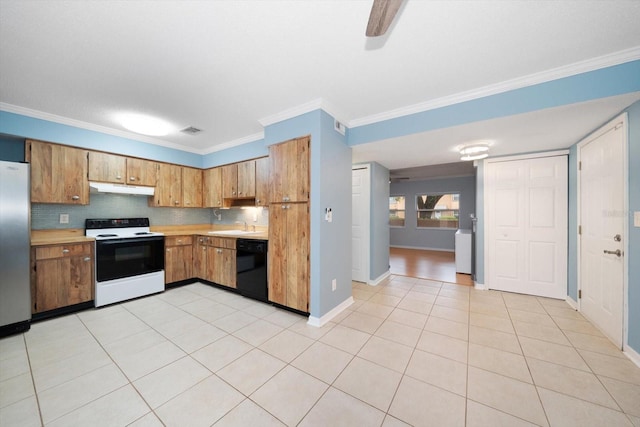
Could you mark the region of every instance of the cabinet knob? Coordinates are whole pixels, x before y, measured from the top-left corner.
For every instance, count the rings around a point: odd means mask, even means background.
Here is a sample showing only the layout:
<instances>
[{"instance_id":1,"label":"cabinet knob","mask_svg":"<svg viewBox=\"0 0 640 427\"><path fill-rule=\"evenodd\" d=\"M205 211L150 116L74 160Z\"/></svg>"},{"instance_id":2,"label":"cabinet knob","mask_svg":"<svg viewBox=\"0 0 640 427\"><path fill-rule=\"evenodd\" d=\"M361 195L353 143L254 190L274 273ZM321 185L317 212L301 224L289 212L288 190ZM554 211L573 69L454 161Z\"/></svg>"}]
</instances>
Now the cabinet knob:
<instances>
[{"instance_id":1,"label":"cabinet knob","mask_svg":"<svg viewBox=\"0 0 640 427\"><path fill-rule=\"evenodd\" d=\"M116 177L115 178L119 180L122 179L121 176L122 175L116 175Z\"/></svg>"},{"instance_id":2,"label":"cabinet knob","mask_svg":"<svg viewBox=\"0 0 640 427\"><path fill-rule=\"evenodd\" d=\"M260 199L256 199L256 203L259 204L260 203Z\"/></svg>"},{"instance_id":3,"label":"cabinet knob","mask_svg":"<svg viewBox=\"0 0 640 427\"><path fill-rule=\"evenodd\" d=\"M136 179L136 178L132 176L128 179L131 181L135 181Z\"/></svg>"},{"instance_id":4,"label":"cabinet knob","mask_svg":"<svg viewBox=\"0 0 640 427\"><path fill-rule=\"evenodd\" d=\"M173 204L178 205L179 203L179 201L177 200L173 202L175 203Z\"/></svg>"},{"instance_id":5,"label":"cabinet knob","mask_svg":"<svg viewBox=\"0 0 640 427\"><path fill-rule=\"evenodd\" d=\"M170 252L170 249L168 248L167 247L166 252Z\"/></svg>"},{"instance_id":6,"label":"cabinet knob","mask_svg":"<svg viewBox=\"0 0 640 427\"><path fill-rule=\"evenodd\" d=\"M222 253L222 250L221 249L217 249L217 253Z\"/></svg>"},{"instance_id":7,"label":"cabinet knob","mask_svg":"<svg viewBox=\"0 0 640 427\"><path fill-rule=\"evenodd\" d=\"M284 202L287 202L291 199L287 196L284 196L283 199Z\"/></svg>"},{"instance_id":8,"label":"cabinet knob","mask_svg":"<svg viewBox=\"0 0 640 427\"><path fill-rule=\"evenodd\" d=\"M180 239L177 240L178 243L182 243L182 240Z\"/></svg>"},{"instance_id":9,"label":"cabinet knob","mask_svg":"<svg viewBox=\"0 0 640 427\"><path fill-rule=\"evenodd\" d=\"M70 249L63 249L62 252L63 254L71 252L68 250Z\"/></svg>"},{"instance_id":10,"label":"cabinet knob","mask_svg":"<svg viewBox=\"0 0 640 427\"><path fill-rule=\"evenodd\" d=\"M237 193L234 191L232 191L232 194L234 195Z\"/></svg>"},{"instance_id":11,"label":"cabinet knob","mask_svg":"<svg viewBox=\"0 0 640 427\"><path fill-rule=\"evenodd\" d=\"M82 260L86 262L87 262L91 260L91 258L90 257L86 257Z\"/></svg>"},{"instance_id":12,"label":"cabinet knob","mask_svg":"<svg viewBox=\"0 0 640 427\"><path fill-rule=\"evenodd\" d=\"M74 200L78 200L81 198L77 195L75 195L71 197L73 201Z\"/></svg>"}]
</instances>

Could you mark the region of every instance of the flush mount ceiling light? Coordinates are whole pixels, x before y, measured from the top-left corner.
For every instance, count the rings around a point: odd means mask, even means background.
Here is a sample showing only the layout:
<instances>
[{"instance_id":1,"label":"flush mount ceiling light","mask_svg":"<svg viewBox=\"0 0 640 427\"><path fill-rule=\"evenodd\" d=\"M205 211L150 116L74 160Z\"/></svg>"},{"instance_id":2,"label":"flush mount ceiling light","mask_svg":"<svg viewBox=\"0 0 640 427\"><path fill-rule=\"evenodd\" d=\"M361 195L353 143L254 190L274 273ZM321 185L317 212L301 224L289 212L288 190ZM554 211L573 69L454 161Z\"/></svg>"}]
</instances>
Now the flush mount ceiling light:
<instances>
[{"instance_id":1,"label":"flush mount ceiling light","mask_svg":"<svg viewBox=\"0 0 640 427\"><path fill-rule=\"evenodd\" d=\"M133 132L145 135L154 136L166 136L173 128L170 124L162 120L153 117L140 114L128 114L121 116L120 121L123 127Z\"/></svg>"},{"instance_id":2,"label":"flush mount ceiling light","mask_svg":"<svg viewBox=\"0 0 640 427\"><path fill-rule=\"evenodd\" d=\"M483 142L481 143L475 143L463 146L459 148L459 152L461 156L461 161L466 161L479 160L488 157L489 143Z\"/></svg>"}]
</instances>

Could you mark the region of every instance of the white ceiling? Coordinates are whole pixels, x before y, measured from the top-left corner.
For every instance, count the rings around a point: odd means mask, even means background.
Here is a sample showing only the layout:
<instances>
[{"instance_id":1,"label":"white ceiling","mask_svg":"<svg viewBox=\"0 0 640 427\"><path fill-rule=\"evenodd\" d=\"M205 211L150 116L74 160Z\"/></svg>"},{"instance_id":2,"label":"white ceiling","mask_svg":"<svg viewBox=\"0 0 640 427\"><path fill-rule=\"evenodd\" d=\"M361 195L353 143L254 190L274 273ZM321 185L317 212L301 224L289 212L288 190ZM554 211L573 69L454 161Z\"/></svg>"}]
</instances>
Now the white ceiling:
<instances>
[{"instance_id":1,"label":"white ceiling","mask_svg":"<svg viewBox=\"0 0 640 427\"><path fill-rule=\"evenodd\" d=\"M341 121L354 124L367 122L371 116L584 61L640 46L640 1L466 1L406 0L386 38L366 39L364 34L372 1L107 1L42 1L0 0L0 102L5 105L54 115L122 131L116 117L121 112L143 112L165 119L179 129L192 125L205 131L195 137L175 132L154 142L204 154L241 141L257 139L263 129L260 120L320 98ZM508 154L515 149L565 147L639 97L625 96L614 99L473 124L354 147L356 159L377 160L391 169L457 161L450 145L476 138L496 138L493 154Z\"/></svg>"}]
</instances>

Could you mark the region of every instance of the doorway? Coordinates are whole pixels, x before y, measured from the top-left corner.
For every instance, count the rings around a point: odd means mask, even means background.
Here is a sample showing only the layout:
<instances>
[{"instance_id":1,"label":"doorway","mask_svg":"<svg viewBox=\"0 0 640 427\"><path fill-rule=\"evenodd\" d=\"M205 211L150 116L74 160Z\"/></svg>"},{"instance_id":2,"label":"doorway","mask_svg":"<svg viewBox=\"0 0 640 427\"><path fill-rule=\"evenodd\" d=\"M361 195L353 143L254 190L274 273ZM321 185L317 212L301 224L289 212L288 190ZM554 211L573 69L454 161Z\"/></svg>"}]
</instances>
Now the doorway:
<instances>
[{"instance_id":1,"label":"doorway","mask_svg":"<svg viewBox=\"0 0 640 427\"><path fill-rule=\"evenodd\" d=\"M578 144L578 192L579 258L578 262L579 306L583 315L591 321L621 349L623 345L624 323L625 284L624 275L625 268L626 216L626 137L627 133L626 113L605 125L589 137Z\"/></svg>"},{"instance_id":2,"label":"doorway","mask_svg":"<svg viewBox=\"0 0 640 427\"><path fill-rule=\"evenodd\" d=\"M370 238L370 170L368 165L356 166L352 168L352 271L352 280L367 283L369 282Z\"/></svg>"}]
</instances>

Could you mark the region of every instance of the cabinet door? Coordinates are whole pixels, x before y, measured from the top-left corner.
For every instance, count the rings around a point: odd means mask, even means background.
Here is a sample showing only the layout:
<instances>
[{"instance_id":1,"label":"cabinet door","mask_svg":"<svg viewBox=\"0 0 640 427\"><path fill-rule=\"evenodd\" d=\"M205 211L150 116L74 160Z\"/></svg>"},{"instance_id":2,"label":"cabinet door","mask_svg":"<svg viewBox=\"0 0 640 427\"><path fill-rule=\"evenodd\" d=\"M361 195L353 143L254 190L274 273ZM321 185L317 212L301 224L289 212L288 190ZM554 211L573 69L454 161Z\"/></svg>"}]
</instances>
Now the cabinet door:
<instances>
[{"instance_id":1,"label":"cabinet door","mask_svg":"<svg viewBox=\"0 0 640 427\"><path fill-rule=\"evenodd\" d=\"M63 297L59 302L59 306L66 306L80 303L92 300L94 287L92 269L93 264L91 256L76 256L69 259L70 263L69 267L70 269L69 276L70 278L68 286L62 285L66 287L66 292L60 292Z\"/></svg>"},{"instance_id":2,"label":"cabinet door","mask_svg":"<svg viewBox=\"0 0 640 427\"><path fill-rule=\"evenodd\" d=\"M134 158L127 158L127 173L128 179L127 183L134 185L149 186L156 186L157 182L158 167L158 163L151 161Z\"/></svg>"},{"instance_id":3,"label":"cabinet door","mask_svg":"<svg viewBox=\"0 0 640 427\"><path fill-rule=\"evenodd\" d=\"M37 141L29 141L31 168L31 201L35 203L57 203L85 205L89 203L88 168L88 151L65 146Z\"/></svg>"},{"instance_id":4,"label":"cabinet door","mask_svg":"<svg viewBox=\"0 0 640 427\"><path fill-rule=\"evenodd\" d=\"M287 264L288 260L286 251L288 246L286 225L287 226L286 204L271 204L269 211L269 227L268 231L269 235L268 268L268 297L270 301L286 306L286 298Z\"/></svg>"},{"instance_id":5,"label":"cabinet door","mask_svg":"<svg viewBox=\"0 0 640 427\"><path fill-rule=\"evenodd\" d=\"M222 183L223 189L222 191L224 199L234 199L238 197L237 193L237 189L238 171L237 164L228 165L222 166Z\"/></svg>"},{"instance_id":6,"label":"cabinet door","mask_svg":"<svg viewBox=\"0 0 640 427\"><path fill-rule=\"evenodd\" d=\"M158 179L154 196L154 206L171 207L182 207L182 167L172 164L160 163L158 170Z\"/></svg>"},{"instance_id":7,"label":"cabinet door","mask_svg":"<svg viewBox=\"0 0 640 427\"><path fill-rule=\"evenodd\" d=\"M266 157L255 160L255 198L256 206L268 206L269 200L269 157Z\"/></svg>"},{"instance_id":8,"label":"cabinet door","mask_svg":"<svg viewBox=\"0 0 640 427\"><path fill-rule=\"evenodd\" d=\"M188 279L192 277L192 267L194 263L192 245L182 245L180 246L175 246L167 247L165 251L165 283L170 283Z\"/></svg>"},{"instance_id":9,"label":"cabinet door","mask_svg":"<svg viewBox=\"0 0 640 427\"><path fill-rule=\"evenodd\" d=\"M207 271L207 249L205 237L198 237L193 247L193 276L202 279L206 279Z\"/></svg>"},{"instance_id":10,"label":"cabinet door","mask_svg":"<svg viewBox=\"0 0 640 427\"><path fill-rule=\"evenodd\" d=\"M126 183L126 157L104 153L91 151L89 154L89 181L120 183Z\"/></svg>"},{"instance_id":11,"label":"cabinet door","mask_svg":"<svg viewBox=\"0 0 640 427\"><path fill-rule=\"evenodd\" d=\"M70 258L57 258L55 259L48 259L36 261L36 269L35 294L34 298L33 312L37 313L59 308L59 296L63 291L63 286L70 282Z\"/></svg>"},{"instance_id":12,"label":"cabinet door","mask_svg":"<svg viewBox=\"0 0 640 427\"><path fill-rule=\"evenodd\" d=\"M204 207L222 207L222 169L218 167L205 170L203 173L203 191Z\"/></svg>"},{"instance_id":13,"label":"cabinet door","mask_svg":"<svg viewBox=\"0 0 640 427\"><path fill-rule=\"evenodd\" d=\"M219 281L215 282L225 286L236 288L236 250L220 248L216 248L216 268L217 274L216 276Z\"/></svg>"},{"instance_id":14,"label":"cabinet door","mask_svg":"<svg viewBox=\"0 0 640 427\"><path fill-rule=\"evenodd\" d=\"M270 174L271 178L270 191L270 200L275 203L282 202L305 202L309 200L309 191L310 137L302 137L279 144L270 146Z\"/></svg>"},{"instance_id":15,"label":"cabinet door","mask_svg":"<svg viewBox=\"0 0 640 427\"><path fill-rule=\"evenodd\" d=\"M203 207L203 171L195 168L183 167L182 170L182 198L184 207Z\"/></svg>"},{"instance_id":16,"label":"cabinet door","mask_svg":"<svg viewBox=\"0 0 640 427\"><path fill-rule=\"evenodd\" d=\"M286 295L287 306L304 312L308 312L309 293L309 233L310 227L308 203L293 203L287 205L286 214L287 243L286 247L287 269L287 297Z\"/></svg>"},{"instance_id":17,"label":"cabinet door","mask_svg":"<svg viewBox=\"0 0 640 427\"><path fill-rule=\"evenodd\" d=\"M251 198L255 197L256 189L256 162L253 160L242 162L237 164L237 190L239 198Z\"/></svg>"}]
</instances>

